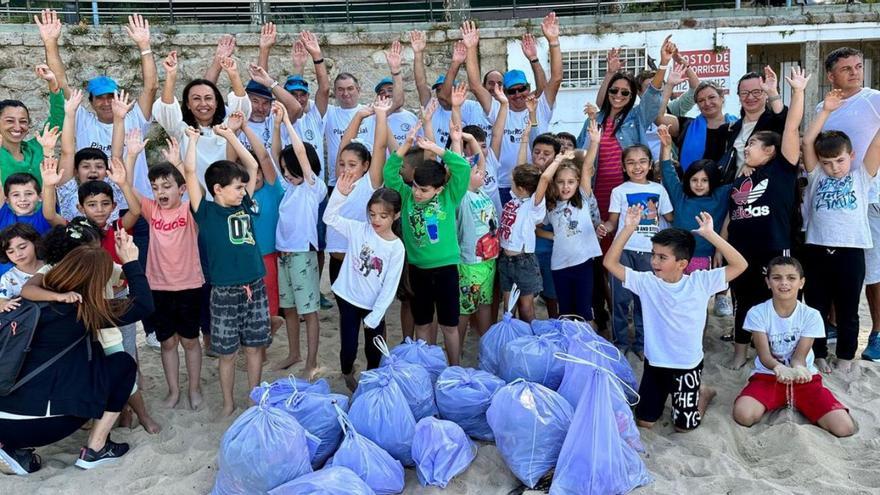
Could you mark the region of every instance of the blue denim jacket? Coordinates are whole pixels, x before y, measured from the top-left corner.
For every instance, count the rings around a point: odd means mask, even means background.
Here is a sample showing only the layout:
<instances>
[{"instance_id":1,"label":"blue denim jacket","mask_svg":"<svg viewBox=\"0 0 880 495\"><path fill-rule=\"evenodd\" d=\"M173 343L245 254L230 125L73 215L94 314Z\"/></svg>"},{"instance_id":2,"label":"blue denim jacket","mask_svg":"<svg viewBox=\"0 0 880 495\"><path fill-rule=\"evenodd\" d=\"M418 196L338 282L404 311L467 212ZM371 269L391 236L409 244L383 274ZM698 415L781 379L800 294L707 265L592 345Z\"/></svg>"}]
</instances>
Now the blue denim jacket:
<instances>
[{"instance_id":1,"label":"blue denim jacket","mask_svg":"<svg viewBox=\"0 0 880 495\"><path fill-rule=\"evenodd\" d=\"M656 119L658 115L662 98L662 92L650 85L641 97L639 103L632 108L616 130L615 134L622 149L637 144L648 144L646 132L649 127ZM588 131L589 119L586 120L577 139L577 149L587 149L589 145L589 136ZM606 116L600 111L597 115L597 119L600 124L605 121Z\"/></svg>"}]
</instances>

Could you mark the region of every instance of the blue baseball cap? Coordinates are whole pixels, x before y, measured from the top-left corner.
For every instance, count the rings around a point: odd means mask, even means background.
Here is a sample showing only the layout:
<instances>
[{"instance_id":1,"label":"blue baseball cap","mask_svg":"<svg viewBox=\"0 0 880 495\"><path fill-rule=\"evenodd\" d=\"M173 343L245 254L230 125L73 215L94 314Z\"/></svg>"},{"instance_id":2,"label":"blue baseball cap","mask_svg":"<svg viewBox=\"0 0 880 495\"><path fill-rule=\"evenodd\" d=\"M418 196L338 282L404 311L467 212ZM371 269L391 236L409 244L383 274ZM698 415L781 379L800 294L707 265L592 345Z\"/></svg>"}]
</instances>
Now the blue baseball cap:
<instances>
[{"instance_id":1,"label":"blue baseball cap","mask_svg":"<svg viewBox=\"0 0 880 495\"><path fill-rule=\"evenodd\" d=\"M519 85L529 85L528 81L524 72L520 70L510 70L504 74L503 79L503 87L506 89Z\"/></svg>"},{"instance_id":2,"label":"blue baseball cap","mask_svg":"<svg viewBox=\"0 0 880 495\"><path fill-rule=\"evenodd\" d=\"M118 89L118 84L112 78L105 76L99 76L90 80L87 85L87 90L92 97L115 93Z\"/></svg>"},{"instance_id":3,"label":"blue baseball cap","mask_svg":"<svg viewBox=\"0 0 880 495\"><path fill-rule=\"evenodd\" d=\"M301 76L297 75L293 75L288 77L285 83L285 89L288 91L297 91L295 90L304 91L305 93L309 93L308 83Z\"/></svg>"},{"instance_id":4,"label":"blue baseball cap","mask_svg":"<svg viewBox=\"0 0 880 495\"><path fill-rule=\"evenodd\" d=\"M273 99L274 98L271 90L267 87L251 79L248 83L245 89L247 93L253 94L259 96L269 99Z\"/></svg>"},{"instance_id":5,"label":"blue baseball cap","mask_svg":"<svg viewBox=\"0 0 880 495\"><path fill-rule=\"evenodd\" d=\"M393 85L393 79L390 77L385 77L379 81L375 86L374 88L374 92L378 94L382 86L389 85L389 84Z\"/></svg>"},{"instance_id":6,"label":"blue baseball cap","mask_svg":"<svg viewBox=\"0 0 880 495\"><path fill-rule=\"evenodd\" d=\"M430 89L434 90L436 89L440 86L444 84L445 80L445 75L440 75Z\"/></svg>"}]
</instances>

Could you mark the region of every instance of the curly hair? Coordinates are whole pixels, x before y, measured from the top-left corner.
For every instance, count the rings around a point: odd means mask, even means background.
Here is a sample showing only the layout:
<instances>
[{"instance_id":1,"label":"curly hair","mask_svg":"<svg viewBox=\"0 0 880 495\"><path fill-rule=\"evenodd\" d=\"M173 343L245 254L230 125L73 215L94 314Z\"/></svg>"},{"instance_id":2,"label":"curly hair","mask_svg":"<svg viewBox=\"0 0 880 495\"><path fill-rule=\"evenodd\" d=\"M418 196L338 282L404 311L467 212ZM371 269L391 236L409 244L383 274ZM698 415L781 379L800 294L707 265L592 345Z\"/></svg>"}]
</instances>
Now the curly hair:
<instances>
[{"instance_id":1,"label":"curly hair","mask_svg":"<svg viewBox=\"0 0 880 495\"><path fill-rule=\"evenodd\" d=\"M103 234L100 228L84 216L74 217L66 226L54 226L43 238L44 262L53 265L61 261L67 254L78 246L92 244L100 244L103 238Z\"/></svg>"}]
</instances>

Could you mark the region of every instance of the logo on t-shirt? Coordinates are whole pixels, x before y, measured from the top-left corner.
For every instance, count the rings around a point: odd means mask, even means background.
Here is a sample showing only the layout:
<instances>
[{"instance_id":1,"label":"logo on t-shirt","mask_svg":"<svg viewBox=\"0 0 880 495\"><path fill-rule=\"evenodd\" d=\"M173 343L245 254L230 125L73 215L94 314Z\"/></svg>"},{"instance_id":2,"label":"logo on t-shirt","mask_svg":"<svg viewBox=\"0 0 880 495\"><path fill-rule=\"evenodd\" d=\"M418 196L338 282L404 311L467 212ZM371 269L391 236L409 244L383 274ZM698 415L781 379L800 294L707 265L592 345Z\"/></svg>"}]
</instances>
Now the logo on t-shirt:
<instances>
[{"instance_id":1,"label":"logo on t-shirt","mask_svg":"<svg viewBox=\"0 0 880 495\"><path fill-rule=\"evenodd\" d=\"M656 193L640 192L638 193L630 193L626 195L628 206L632 206L641 205L643 209L641 219L635 232L651 237L659 231L659 214L660 195Z\"/></svg>"},{"instance_id":2,"label":"logo on t-shirt","mask_svg":"<svg viewBox=\"0 0 880 495\"><path fill-rule=\"evenodd\" d=\"M499 231L499 236L506 241L510 239L512 227L516 220L518 210L524 201L517 199L509 201L504 205L501 220L501 225Z\"/></svg>"},{"instance_id":3,"label":"logo on t-shirt","mask_svg":"<svg viewBox=\"0 0 880 495\"><path fill-rule=\"evenodd\" d=\"M373 250L369 245L364 244L361 249L358 258L358 262L360 265L358 268L359 272L365 277L369 276L373 270L377 270L377 276L381 276L383 268L383 261L379 258L373 255Z\"/></svg>"},{"instance_id":4,"label":"logo on t-shirt","mask_svg":"<svg viewBox=\"0 0 880 495\"><path fill-rule=\"evenodd\" d=\"M315 139L315 135L313 130L311 129L307 129L304 133L305 139L310 142L314 140Z\"/></svg>"},{"instance_id":5,"label":"logo on t-shirt","mask_svg":"<svg viewBox=\"0 0 880 495\"><path fill-rule=\"evenodd\" d=\"M857 200L854 185L853 175L849 174L841 178L825 177L820 180L817 186L814 202L814 207L816 211L824 210L855 210L857 207Z\"/></svg>"},{"instance_id":6,"label":"logo on t-shirt","mask_svg":"<svg viewBox=\"0 0 880 495\"><path fill-rule=\"evenodd\" d=\"M424 246L427 244L435 244L439 242L439 223L446 218L446 213L442 208L438 199L436 197L422 205L415 205L409 216L409 223L413 233L413 236L418 246Z\"/></svg>"},{"instance_id":7,"label":"logo on t-shirt","mask_svg":"<svg viewBox=\"0 0 880 495\"><path fill-rule=\"evenodd\" d=\"M579 227L579 223L577 219L574 215L574 212L570 206L565 206L562 211L563 218L565 219L564 225L565 227L565 233L567 237L571 237L583 233Z\"/></svg>"},{"instance_id":8,"label":"logo on t-shirt","mask_svg":"<svg viewBox=\"0 0 880 495\"><path fill-rule=\"evenodd\" d=\"M255 240L253 232L251 216L245 210L238 210L227 217L228 229L228 235L230 243L234 245L242 245L246 244L255 245Z\"/></svg>"},{"instance_id":9,"label":"logo on t-shirt","mask_svg":"<svg viewBox=\"0 0 880 495\"><path fill-rule=\"evenodd\" d=\"M731 220L736 220L761 217L770 215L770 207L767 205L761 206L753 205L764 193L767 189L769 184L769 178L762 179L757 185L753 185L751 177L744 179L739 188L734 187L731 193L731 197L737 206L731 213Z\"/></svg>"}]
</instances>

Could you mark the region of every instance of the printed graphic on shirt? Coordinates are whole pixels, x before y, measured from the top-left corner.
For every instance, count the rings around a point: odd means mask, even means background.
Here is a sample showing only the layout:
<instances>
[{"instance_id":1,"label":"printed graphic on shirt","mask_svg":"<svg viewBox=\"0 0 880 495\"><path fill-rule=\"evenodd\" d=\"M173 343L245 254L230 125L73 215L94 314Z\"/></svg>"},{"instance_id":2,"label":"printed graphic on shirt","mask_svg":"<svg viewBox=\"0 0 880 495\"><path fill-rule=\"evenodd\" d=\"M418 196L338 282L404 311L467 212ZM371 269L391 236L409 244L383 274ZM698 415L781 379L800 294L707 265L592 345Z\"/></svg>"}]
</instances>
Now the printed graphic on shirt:
<instances>
[{"instance_id":1,"label":"printed graphic on shirt","mask_svg":"<svg viewBox=\"0 0 880 495\"><path fill-rule=\"evenodd\" d=\"M242 245L246 244L255 245L255 239L253 233L253 229L251 217L246 211L240 210L228 216L227 220L228 224L228 234L230 243L234 245Z\"/></svg>"},{"instance_id":2,"label":"printed graphic on shirt","mask_svg":"<svg viewBox=\"0 0 880 495\"><path fill-rule=\"evenodd\" d=\"M180 216L169 222L162 218L155 218L152 222L153 229L164 232L168 232L186 228L188 223L186 216Z\"/></svg>"},{"instance_id":3,"label":"printed graphic on shirt","mask_svg":"<svg viewBox=\"0 0 880 495\"><path fill-rule=\"evenodd\" d=\"M641 219L639 225L635 232L651 237L659 231L659 215L660 194L654 193L640 192L642 193L631 193L626 195L627 201L629 207L641 205L643 209Z\"/></svg>"},{"instance_id":4,"label":"printed graphic on shirt","mask_svg":"<svg viewBox=\"0 0 880 495\"><path fill-rule=\"evenodd\" d=\"M414 239L420 248L429 244L435 244L439 242L439 225L441 221L445 219L447 214L443 210L437 196L426 203L414 205L413 209L409 216L408 220L412 229Z\"/></svg>"},{"instance_id":5,"label":"printed graphic on shirt","mask_svg":"<svg viewBox=\"0 0 880 495\"><path fill-rule=\"evenodd\" d=\"M744 179L739 188L734 187L731 193L731 196L737 206L731 213L731 220L736 220L766 216L770 215L770 208L768 205L760 206L753 204L762 197L769 185L769 178L766 178L754 185L751 177Z\"/></svg>"},{"instance_id":6,"label":"printed graphic on shirt","mask_svg":"<svg viewBox=\"0 0 880 495\"><path fill-rule=\"evenodd\" d=\"M770 345L771 353L776 360L786 365L790 364L789 360L785 359L786 355L790 358L793 354L800 336L805 330L795 325L793 325L784 331L769 333L767 335Z\"/></svg>"},{"instance_id":7,"label":"printed graphic on shirt","mask_svg":"<svg viewBox=\"0 0 880 495\"><path fill-rule=\"evenodd\" d=\"M365 277L369 276L373 270L377 270L377 276L381 276L383 269L383 260L373 255L374 251L369 245L364 244L361 249L358 258L359 267L358 268L359 272Z\"/></svg>"},{"instance_id":8,"label":"printed graphic on shirt","mask_svg":"<svg viewBox=\"0 0 880 495\"><path fill-rule=\"evenodd\" d=\"M513 200L507 202L504 206L501 218L501 225L499 231L499 237L505 240L509 240L511 235L511 229L516 220L518 211L523 202L517 200Z\"/></svg>"},{"instance_id":9,"label":"printed graphic on shirt","mask_svg":"<svg viewBox=\"0 0 880 495\"><path fill-rule=\"evenodd\" d=\"M850 174L842 178L826 177L821 179L817 186L815 196L814 205L815 211L828 210L854 210L858 207L854 184L853 176Z\"/></svg>"},{"instance_id":10,"label":"printed graphic on shirt","mask_svg":"<svg viewBox=\"0 0 880 495\"><path fill-rule=\"evenodd\" d=\"M570 206L565 206L562 211L563 218L566 220L564 224L565 228L564 233L566 237L572 237L580 234L583 232L580 228L579 223L576 217L574 217L574 212Z\"/></svg>"}]
</instances>

